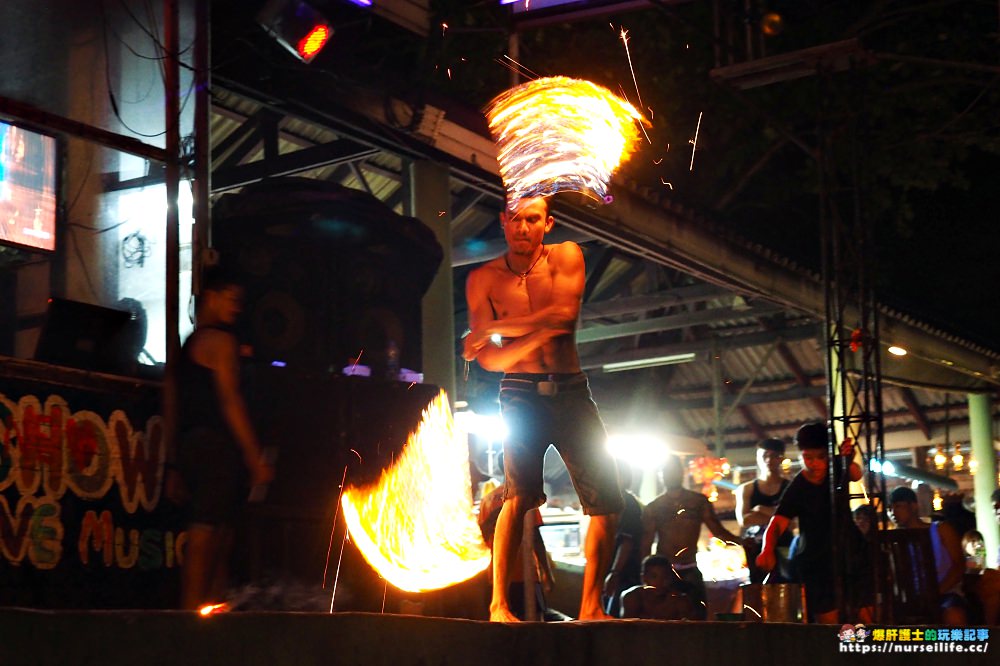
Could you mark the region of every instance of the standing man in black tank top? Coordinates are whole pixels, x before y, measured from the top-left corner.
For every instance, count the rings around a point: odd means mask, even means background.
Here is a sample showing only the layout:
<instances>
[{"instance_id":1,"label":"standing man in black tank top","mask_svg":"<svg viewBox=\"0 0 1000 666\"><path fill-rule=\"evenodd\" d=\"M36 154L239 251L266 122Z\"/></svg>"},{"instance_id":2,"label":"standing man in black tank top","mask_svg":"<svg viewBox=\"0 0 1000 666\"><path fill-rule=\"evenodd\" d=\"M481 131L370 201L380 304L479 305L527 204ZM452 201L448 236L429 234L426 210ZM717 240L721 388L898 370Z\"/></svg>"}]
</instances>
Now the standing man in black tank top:
<instances>
[{"instance_id":1,"label":"standing man in black tank top","mask_svg":"<svg viewBox=\"0 0 1000 666\"><path fill-rule=\"evenodd\" d=\"M177 371L179 411L176 466L188 495L191 511L182 571L181 607L194 610L205 604L220 602L228 584L228 567L233 538L233 525L247 496L247 489L269 483L274 471L263 455L239 388L238 341L231 329L241 311L243 293L236 281L216 268L206 270L197 304L196 329L184 343Z\"/></svg>"},{"instance_id":2,"label":"standing man in black tank top","mask_svg":"<svg viewBox=\"0 0 1000 666\"><path fill-rule=\"evenodd\" d=\"M761 583L767 573L757 567L754 561L760 551L764 529L773 514L785 489L790 481L782 476L781 464L785 457L785 442L775 437L759 441L756 448L757 478L738 487L736 493L736 518L741 528L747 555L751 583ZM791 543L791 533L786 533L784 542L778 545L786 547Z\"/></svg>"},{"instance_id":3,"label":"standing man in black tank top","mask_svg":"<svg viewBox=\"0 0 1000 666\"><path fill-rule=\"evenodd\" d=\"M500 393L501 411L509 433L504 442L505 494L496 529L493 552L493 595L490 608L491 621L517 622L509 608L507 594L511 566L519 545L525 513L545 503L542 473L543 456L550 443L556 445L570 473L585 513L591 516L584 545L586 560L579 620L608 618L601 605L602 579L610 563L617 518L623 506L615 461L606 450L606 434L577 355L575 334L585 281L583 251L573 242L544 246L543 239L555 224L544 198L528 198L518 201L515 209L501 214L501 222L508 248L506 253L471 272L466 285L470 330L464 341L463 358L476 361L488 371L504 371ZM491 343L492 336L500 336L502 344Z\"/></svg>"}]
</instances>

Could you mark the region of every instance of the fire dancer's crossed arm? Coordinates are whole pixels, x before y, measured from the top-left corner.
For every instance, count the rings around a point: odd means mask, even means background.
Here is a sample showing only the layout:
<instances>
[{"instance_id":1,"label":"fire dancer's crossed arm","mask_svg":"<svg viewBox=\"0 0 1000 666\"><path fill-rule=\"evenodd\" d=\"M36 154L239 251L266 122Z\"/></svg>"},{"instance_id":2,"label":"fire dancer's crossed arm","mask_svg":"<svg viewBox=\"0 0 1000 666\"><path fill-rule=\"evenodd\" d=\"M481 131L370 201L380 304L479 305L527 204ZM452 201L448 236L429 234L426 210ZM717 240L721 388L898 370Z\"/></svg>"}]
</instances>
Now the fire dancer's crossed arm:
<instances>
[{"instance_id":1,"label":"fire dancer's crossed arm","mask_svg":"<svg viewBox=\"0 0 1000 666\"><path fill-rule=\"evenodd\" d=\"M469 276L466 293L470 309L470 333L465 337L463 356L466 360L476 359L485 370L495 371L509 369L524 361L532 361L534 356L544 365L544 356L539 350L555 337L571 335L576 327L585 280L584 259L578 244L568 242L543 248L543 262L551 273L551 289L546 293L533 293L531 277L527 275L528 287L515 290L514 284L521 275L508 268L501 257L477 269ZM489 344L492 335L503 337L503 346ZM541 307L536 308L535 298Z\"/></svg>"}]
</instances>

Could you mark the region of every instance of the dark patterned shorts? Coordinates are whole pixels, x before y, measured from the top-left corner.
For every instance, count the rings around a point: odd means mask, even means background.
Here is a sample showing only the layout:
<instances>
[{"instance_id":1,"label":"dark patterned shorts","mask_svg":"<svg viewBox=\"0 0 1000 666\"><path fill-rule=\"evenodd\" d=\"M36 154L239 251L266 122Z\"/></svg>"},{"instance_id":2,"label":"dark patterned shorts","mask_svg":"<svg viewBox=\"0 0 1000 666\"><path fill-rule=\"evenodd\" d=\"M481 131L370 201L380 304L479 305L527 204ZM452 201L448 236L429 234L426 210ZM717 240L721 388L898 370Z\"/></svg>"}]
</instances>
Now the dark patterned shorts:
<instances>
[{"instance_id":1,"label":"dark patterned shorts","mask_svg":"<svg viewBox=\"0 0 1000 666\"><path fill-rule=\"evenodd\" d=\"M505 499L516 496L529 499L533 508L545 503L543 484L543 465L544 455L549 445L553 444L563 458L585 513L589 515L619 514L624 505L619 484L617 466L606 447L606 432L590 393L586 376L582 373L547 375L543 374L509 373L501 380L500 397L501 412L509 433L504 442Z\"/></svg>"}]
</instances>

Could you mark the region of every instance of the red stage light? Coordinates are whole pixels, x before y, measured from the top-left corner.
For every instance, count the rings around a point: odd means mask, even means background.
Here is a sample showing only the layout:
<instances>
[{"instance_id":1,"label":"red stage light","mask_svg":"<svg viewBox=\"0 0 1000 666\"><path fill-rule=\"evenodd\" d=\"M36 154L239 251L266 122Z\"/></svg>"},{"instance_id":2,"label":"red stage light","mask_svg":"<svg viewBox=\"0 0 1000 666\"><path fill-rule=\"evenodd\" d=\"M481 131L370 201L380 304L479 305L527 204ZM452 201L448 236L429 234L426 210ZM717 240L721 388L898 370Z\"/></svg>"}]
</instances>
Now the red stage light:
<instances>
[{"instance_id":1,"label":"red stage light","mask_svg":"<svg viewBox=\"0 0 1000 666\"><path fill-rule=\"evenodd\" d=\"M303 61L309 63L318 55L334 32L330 24L322 14L303 0L269 0L256 16L258 23L285 48Z\"/></svg>"},{"instance_id":2,"label":"red stage light","mask_svg":"<svg viewBox=\"0 0 1000 666\"><path fill-rule=\"evenodd\" d=\"M320 52L327 42L332 33L332 31L328 25L320 24L313 27L306 36L299 41L297 47L297 52L304 62L309 62Z\"/></svg>"}]
</instances>

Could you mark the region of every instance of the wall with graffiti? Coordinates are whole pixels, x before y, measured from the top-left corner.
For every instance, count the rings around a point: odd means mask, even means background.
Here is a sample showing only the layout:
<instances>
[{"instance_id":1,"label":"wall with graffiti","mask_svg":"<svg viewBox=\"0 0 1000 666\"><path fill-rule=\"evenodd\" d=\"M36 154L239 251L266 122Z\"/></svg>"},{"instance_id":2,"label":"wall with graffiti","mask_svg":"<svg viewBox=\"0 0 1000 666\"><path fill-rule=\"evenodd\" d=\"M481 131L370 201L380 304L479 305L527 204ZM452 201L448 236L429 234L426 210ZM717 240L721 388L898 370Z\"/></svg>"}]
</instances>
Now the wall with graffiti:
<instances>
[{"instance_id":1,"label":"wall with graffiti","mask_svg":"<svg viewBox=\"0 0 1000 666\"><path fill-rule=\"evenodd\" d=\"M45 379L37 379L38 364L5 362L0 369L0 604L56 608L173 607L184 540L180 510L162 497L166 445L159 409L159 390L155 384L101 377L47 366Z\"/></svg>"}]
</instances>

